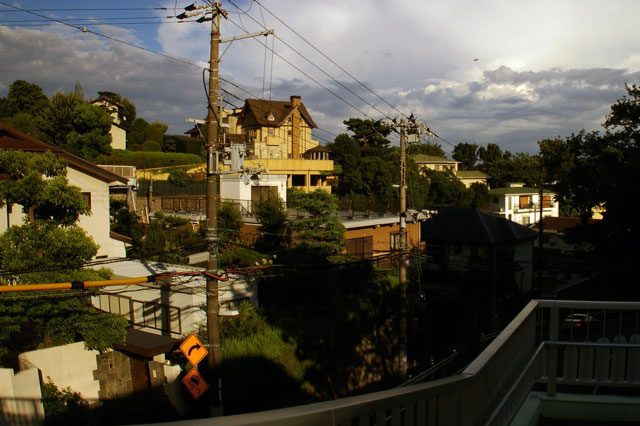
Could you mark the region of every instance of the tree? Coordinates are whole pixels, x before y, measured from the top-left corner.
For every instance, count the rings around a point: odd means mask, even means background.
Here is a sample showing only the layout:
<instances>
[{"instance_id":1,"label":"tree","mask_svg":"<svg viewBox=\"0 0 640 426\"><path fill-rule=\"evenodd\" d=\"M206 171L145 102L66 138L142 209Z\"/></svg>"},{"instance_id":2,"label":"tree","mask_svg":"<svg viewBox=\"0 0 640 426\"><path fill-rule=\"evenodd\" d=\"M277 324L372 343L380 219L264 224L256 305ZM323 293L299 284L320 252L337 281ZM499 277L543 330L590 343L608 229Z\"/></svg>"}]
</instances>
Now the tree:
<instances>
[{"instance_id":1,"label":"tree","mask_svg":"<svg viewBox=\"0 0 640 426\"><path fill-rule=\"evenodd\" d=\"M98 91L98 94L107 98L122 105L125 109L120 111L120 115L122 118L122 124L128 131L132 126L136 119L137 114L135 105L128 98L124 97L117 93L109 91Z\"/></svg>"},{"instance_id":2,"label":"tree","mask_svg":"<svg viewBox=\"0 0 640 426\"><path fill-rule=\"evenodd\" d=\"M50 105L38 114L37 123L39 130L43 133L45 141L90 161L95 161L102 155L107 155L111 153L111 137L109 133L111 125L111 118L100 106L90 104L83 99L81 95L75 92L66 94L58 91L51 100Z\"/></svg>"},{"instance_id":3,"label":"tree","mask_svg":"<svg viewBox=\"0 0 640 426\"><path fill-rule=\"evenodd\" d=\"M304 212L309 213L308 217L300 217L293 220L292 226L296 243L293 252L296 259L302 258L309 262L318 263L327 262L330 256L340 253L345 248L345 229L339 218L335 213L338 206L336 197L323 190L317 190L310 193L301 193L297 195L296 206Z\"/></svg>"},{"instance_id":4,"label":"tree","mask_svg":"<svg viewBox=\"0 0 640 426\"><path fill-rule=\"evenodd\" d=\"M461 163L460 165L460 169L465 171L474 170L475 165L478 159L478 152L479 146L475 144L463 142L459 142L454 148L453 153L453 158Z\"/></svg>"},{"instance_id":5,"label":"tree","mask_svg":"<svg viewBox=\"0 0 640 426\"><path fill-rule=\"evenodd\" d=\"M432 156L445 157L445 152L439 144L431 143L426 143L424 144L410 144L407 148L407 154L419 154L428 155Z\"/></svg>"},{"instance_id":6,"label":"tree","mask_svg":"<svg viewBox=\"0 0 640 426\"><path fill-rule=\"evenodd\" d=\"M391 128L383 123L382 120L377 120L350 118L350 119L343 121L349 131L351 131L354 135L354 139L363 146L368 146L372 147L389 145L390 141L387 137L391 132Z\"/></svg>"},{"instance_id":7,"label":"tree","mask_svg":"<svg viewBox=\"0 0 640 426\"><path fill-rule=\"evenodd\" d=\"M634 184L640 165L640 90L637 85L625 86L627 94L611 106L611 111L604 123L605 133L581 131L568 137L562 142L546 142L541 145L541 154L543 163L555 165L552 169L558 180L556 189L562 202L571 204L585 219L591 217L594 208L602 208L604 212L602 222L584 228L583 236L596 247L596 256L591 266L600 263L610 279L615 275L621 283L635 278L635 265L637 261L637 242L640 237L640 227L637 220L637 212L640 207L640 188Z\"/></svg>"},{"instance_id":8,"label":"tree","mask_svg":"<svg viewBox=\"0 0 640 426\"><path fill-rule=\"evenodd\" d=\"M186 172L184 168L174 168L169 172L168 181L170 183L182 187L186 186L190 182L190 178Z\"/></svg>"},{"instance_id":9,"label":"tree","mask_svg":"<svg viewBox=\"0 0 640 426\"><path fill-rule=\"evenodd\" d=\"M268 192L266 197L255 203L252 210L260 226L260 230L261 234L255 244L257 249L262 251L271 252L279 250L284 240L284 235L288 221L287 216L287 210L281 198L276 194Z\"/></svg>"},{"instance_id":10,"label":"tree","mask_svg":"<svg viewBox=\"0 0 640 426\"><path fill-rule=\"evenodd\" d=\"M0 206L11 204L20 204L27 215L25 224L21 226L11 226L0 238L0 268L10 274L2 277L3 284L27 284L108 279L111 271L103 269L98 271L80 268L83 264L94 256L98 248L91 238L75 224L80 214L88 214L89 210L83 200L79 188L67 184L65 163L49 153L36 154L19 151L0 150L0 173L7 178L0 180ZM83 339L89 349L105 350L124 341L126 321L123 317L98 312L86 302L86 294L71 291L62 299L60 294L46 294L34 299L27 300L18 297L6 298L0 306L0 344L4 345L26 328L40 333L46 343L61 344Z\"/></svg>"},{"instance_id":11,"label":"tree","mask_svg":"<svg viewBox=\"0 0 640 426\"><path fill-rule=\"evenodd\" d=\"M9 92L7 96L7 102L9 103L9 107L13 114L22 113L27 113L33 115L37 114L41 110L48 104L48 98L43 92L41 87L35 84L30 83L24 80L16 80L10 85Z\"/></svg>"},{"instance_id":12,"label":"tree","mask_svg":"<svg viewBox=\"0 0 640 426\"><path fill-rule=\"evenodd\" d=\"M227 201L228 202L223 202L217 215L217 223L219 231L219 238L224 241L233 241L237 240L239 236L238 234L243 224L242 215L240 211L234 203Z\"/></svg>"},{"instance_id":13,"label":"tree","mask_svg":"<svg viewBox=\"0 0 640 426\"><path fill-rule=\"evenodd\" d=\"M0 121L5 123L27 134L38 138L39 134L36 122L36 115L49 104L49 100L38 85L22 80L17 80L11 84L7 98L0 99Z\"/></svg>"}]
</instances>

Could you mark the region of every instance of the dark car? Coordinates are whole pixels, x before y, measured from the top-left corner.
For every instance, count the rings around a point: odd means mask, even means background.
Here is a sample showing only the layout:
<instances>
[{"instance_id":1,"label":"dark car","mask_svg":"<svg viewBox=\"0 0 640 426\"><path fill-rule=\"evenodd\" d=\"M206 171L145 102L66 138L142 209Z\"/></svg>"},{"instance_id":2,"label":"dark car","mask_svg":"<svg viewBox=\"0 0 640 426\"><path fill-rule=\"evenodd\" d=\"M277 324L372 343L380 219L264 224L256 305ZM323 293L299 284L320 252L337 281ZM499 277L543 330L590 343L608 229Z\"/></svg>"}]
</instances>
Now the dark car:
<instances>
[{"instance_id":1,"label":"dark car","mask_svg":"<svg viewBox=\"0 0 640 426\"><path fill-rule=\"evenodd\" d=\"M586 330L587 328L591 329L595 328L600 321L589 314L577 313L568 316L564 319L562 324L562 328L566 330Z\"/></svg>"}]
</instances>

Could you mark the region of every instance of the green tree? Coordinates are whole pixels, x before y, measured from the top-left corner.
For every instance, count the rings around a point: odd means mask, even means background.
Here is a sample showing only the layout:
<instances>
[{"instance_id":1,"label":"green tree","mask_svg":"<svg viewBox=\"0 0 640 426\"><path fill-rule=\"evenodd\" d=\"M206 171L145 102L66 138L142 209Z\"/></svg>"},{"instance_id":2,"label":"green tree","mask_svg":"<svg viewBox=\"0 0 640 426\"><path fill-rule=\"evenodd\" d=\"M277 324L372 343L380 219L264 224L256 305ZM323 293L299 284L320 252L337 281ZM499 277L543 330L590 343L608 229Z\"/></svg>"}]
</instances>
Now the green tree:
<instances>
[{"instance_id":1,"label":"green tree","mask_svg":"<svg viewBox=\"0 0 640 426\"><path fill-rule=\"evenodd\" d=\"M10 85L9 92L7 96L7 100L10 110L13 114L22 113L26 113L34 115L47 106L49 100L43 92L41 87L36 84L30 83L24 80L16 80Z\"/></svg>"},{"instance_id":2,"label":"green tree","mask_svg":"<svg viewBox=\"0 0 640 426\"><path fill-rule=\"evenodd\" d=\"M67 147L69 151L78 155L90 161L96 161L100 156L109 155L111 152L111 137L109 133L111 125L111 119L107 113L98 106L84 103L77 106L74 110L73 125L73 129L67 136Z\"/></svg>"},{"instance_id":3,"label":"green tree","mask_svg":"<svg viewBox=\"0 0 640 426\"><path fill-rule=\"evenodd\" d=\"M40 136L37 125L36 115L49 104L49 100L38 85L22 80L17 80L11 84L7 98L0 99L0 121L25 133L36 137Z\"/></svg>"},{"instance_id":4,"label":"green tree","mask_svg":"<svg viewBox=\"0 0 640 426\"><path fill-rule=\"evenodd\" d=\"M288 223L287 214L287 210L282 199L276 194L269 192L267 197L255 203L252 210L260 226L259 227L261 234L255 244L257 249L266 252L273 252L280 249L284 241L286 228Z\"/></svg>"},{"instance_id":5,"label":"green tree","mask_svg":"<svg viewBox=\"0 0 640 426\"><path fill-rule=\"evenodd\" d=\"M111 118L101 107L90 104L83 99L81 95L75 92L69 93L57 92L51 100L50 105L39 113L37 119L37 125L40 131L44 136L45 141L90 161L96 161L100 156L111 154L111 137L109 133L111 125Z\"/></svg>"},{"instance_id":6,"label":"green tree","mask_svg":"<svg viewBox=\"0 0 640 426\"><path fill-rule=\"evenodd\" d=\"M220 239L224 241L234 241L238 239L240 230L243 224L242 215L237 206L232 202L226 201L228 202L223 202L218 212L217 219Z\"/></svg>"},{"instance_id":7,"label":"green tree","mask_svg":"<svg viewBox=\"0 0 640 426\"><path fill-rule=\"evenodd\" d=\"M435 143L421 143L419 144L410 144L407 148L407 154L419 154L428 155L432 156L445 157L445 153L441 146Z\"/></svg>"},{"instance_id":8,"label":"green tree","mask_svg":"<svg viewBox=\"0 0 640 426\"><path fill-rule=\"evenodd\" d=\"M134 121L135 123L137 113L135 104L125 97L123 97L119 94L114 92L108 91L98 91L98 95L106 97L112 101L118 103L124 107L124 109L120 111L120 115L122 118L122 125L128 130L132 128Z\"/></svg>"},{"instance_id":9,"label":"green tree","mask_svg":"<svg viewBox=\"0 0 640 426\"><path fill-rule=\"evenodd\" d=\"M474 168L478 159L478 152L479 146L476 144L463 142L459 142L454 148L452 157L456 160L460 162L460 169L465 171L474 170Z\"/></svg>"},{"instance_id":10,"label":"green tree","mask_svg":"<svg viewBox=\"0 0 640 426\"><path fill-rule=\"evenodd\" d=\"M363 146L368 146L372 147L381 146L387 146L391 142L387 138L391 132L391 128L387 126L380 120L376 120L353 118L343 121L349 131L351 131L354 135L354 139Z\"/></svg>"},{"instance_id":11,"label":"green tree","mask_svg":"<svg viewBox=\"0 0 640 426\"><path fill-rule=\"evenodd\" d=\"M65 163L49 153L38 154L0 149L0 173L7 178L0 180L0 206L11 204L20 204L27 215L25 225L13 226L0 236L0 269L11 273L2 277L2 283L27 284L108 279L112 272L103 269L98 271L80 268L84 263L96 255L98 247L75 222L81 214L89 213L78 188L67 184ZM84 340L88 348L104 350L124 341L126 321L123 317L98 312L85 301L87 295L71 291L66 298L56 294L48 294L32 300L16 297L6 297L0 305L0 344L4 345L26 328L37 331L48 342L56 344L70 343L79 339Z\"/></svg>"},{"instance_id":12,"label":"green tree","mask_svg":"<svg viewBox=\"0 0 640 426\"><path fill-rule=\"evenodd\" d=\"M345 229L336 213L338 205L336 197L326 191L318 190L310 193L301 193L297 195L296 205L299 210L306 212L308 216L299 217L293 220L292 225L294 236L296 243L293 249L294 257L298 259L303 258L309 262L318 263L326 262L330 256L340 253L344 248L346 243L345 236Z\"/></svg>"},{"instance_id":13,"label":"green tree","mask_svg":"<svg viewBox=\"0 0 640 426\"><path fill-rule=\"evenodd\" d=\"M634 184L640 165L640 90L637 85L625 86L627 94L611 106L611 111L604 123L605 133L581 131L568 137L562 142L544 143L541 147L542 163L557 165L552 170L558 181L555 188L562 203L570 203L585 219L591 217L594 208L603 208L603 221L590 226L585 226L583 236L596 247L596 256L590 266L599 265L606 274L609 282L633 282L636 262L637 244L640 232L636 213L640 207L640 188ZM627 285L627 291L633 291Z\"/></svg>"}]
</instances>

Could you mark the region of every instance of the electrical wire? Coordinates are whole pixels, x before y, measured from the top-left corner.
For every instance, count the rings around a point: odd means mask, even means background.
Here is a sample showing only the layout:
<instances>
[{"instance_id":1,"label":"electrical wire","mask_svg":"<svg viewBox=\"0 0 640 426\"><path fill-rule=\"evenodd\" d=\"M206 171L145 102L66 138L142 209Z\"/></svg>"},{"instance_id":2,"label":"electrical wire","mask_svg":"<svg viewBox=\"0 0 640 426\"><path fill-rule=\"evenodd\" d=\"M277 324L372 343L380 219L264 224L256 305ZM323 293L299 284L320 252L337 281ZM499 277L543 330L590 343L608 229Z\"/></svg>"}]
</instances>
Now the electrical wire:
<instances>
[{"instance_id":1,"label":"electrical wire","mask_svg":"<svg viewBox=\"0 0 640 426\"><path fill-rule=\"evenodd\" d=\"M28 10L0 1L0 5L2 5L49 20L78 30L84 33L88 33L119 43L150 53L164 57L164 58L179 62L200 69L206 69L206 68L186 60L167 55L153 50L106 35L96 32L85 27L80 27L76 25L67 23L68 22L53 18Z\"/></svg>"},{"instance_id":2,"label":"electrical wire","mask_svg":"<svg viewBox=\"0 0 640 426\"><path fill-rule=\"evenodd\" d=\"M383 112L360 96L352 90L340 82L325 71L312 61L305 56L292 46L278 36L274 34L273 37L281 42L292 51L297 54L341 87L346 90L361 101L387 118L391 120L391 118ZM300 69L271 49L272 53L276 55L307 77L326 90L329 90L325 86L321 85L314 79L309 76ZM249 15L246 15L250 18L258 25L266 30L267 28ZM228 20L232 23L248 33L245 27L237 24L231 20ZM346 101L331 91L329 92L345 102ZM368 116L360 110L349 104L353 108L357 110L364 115ZM266 42L264 45L266 50L267 47Z\"/></svg>"},{"instance_id":3,"label":"electrical wire","mask_svg":"<svg viewBox=\"0 0 640 426\"><path fill-rule=\"evenodd\" d=\"M253 0L257 4L263 9L267 11L271 15L301 39L334 65L343 72L350 77L364 88L401 115L408 118L404 113L381 97L371 89L334 61L321 51L314 45L292 28L286 23L276 15L259 2L257 0Z\"/></svg>"}]
</instances>

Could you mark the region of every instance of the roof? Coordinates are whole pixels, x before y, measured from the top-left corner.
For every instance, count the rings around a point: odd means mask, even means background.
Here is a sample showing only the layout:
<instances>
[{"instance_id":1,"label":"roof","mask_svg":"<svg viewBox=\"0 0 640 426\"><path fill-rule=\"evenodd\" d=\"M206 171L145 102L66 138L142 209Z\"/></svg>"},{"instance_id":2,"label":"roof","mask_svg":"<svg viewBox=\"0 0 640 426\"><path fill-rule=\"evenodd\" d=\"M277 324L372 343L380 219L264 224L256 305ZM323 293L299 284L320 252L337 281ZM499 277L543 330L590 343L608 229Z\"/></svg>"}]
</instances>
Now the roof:
<instances>
[{"instance_id":1,"label":"roof","mask_svg":"<svg viewBox=\"0 0 640 426\"><path fill-rule=\"evenodd\" d=\"M487 193L490 195L507 195L528 194L537 194L541 191L537 188L523 187L503 187L499 188L492 189ZM549 193L551 191L543 191Z\"/></svg>"},{"instance_id":2,"label":"roof","mask_svg":"<svg viewBox=\"0 0 640 426\"><path fill-rule=\"evenodd\" d=\"M582 224L582 219L578 217L554 217L548 216L543 218L543 230L548 231L562 232L567 229L572 228L578 226ZM597 222L602 219L592 219L588 219L587 223L592 224ZM532 227L535 229L539 229L539 224L537 223Z\"/></svg>"},{"instance_id":3,"label":"roof","mask_svg":"<svg viewBox=\"0 0 640 426\"><path fill-rule=\"evenodd\" d=\"M166 336L158 335L131 328L127 328L126 344L114 346L118 350L147 358L152 358L158 355L170 352L182 341Z\"/></svg>"},{"instance_id":4,"label":"roof","mask_svg":"<svg viewBox=\"0 0 640 426\"><path fill-rule=\"evenodd\" d=\"M409 154L409 158L413 160L417 163L452 163L450 164L460 163L457 161L452 159L448 159L444 157L430 155L420 154Z\"/></svg>"},{"instance_id":5,"label":"roof","mask_svg":"<svg viewBox=\"0 0 640 426\"><path fill-rule=\"evenodd\" d=\"M305 153L322 152L333 152L329 148L325 146L318 145L306 151Z\"/></svg>"},{"instance_id":6,"label":"roof","mask_svg":"<svg viewBox=\"0 0 640 426\"><path fill-rule=\"evenodd\" d=\"M438 208L436 214L430 219L421 223L421 240L427 242L462 242L484 244L492 244L532 239L537 236L537 232L507 219L494 216L474 209L456 208Z\"/></svg>"},{"instance_id":7,"label":"roof","mask_svg":"<svg viewBox=\"0 0 640 426\"><path fill-rule=\"evenodd\" d=\"M101 168L94 164L54 146L45 143L41 141L4 124L0 124L0 149L13 150L18 150L39 153L50 152L67 162L68 166L106 182L112 182L119 181L126 184L127 179L118 175Z\"/></svg>"},{"instance_id":8,"label":"roof","mask_svg":"<svg viewBox=\"0 0 640 426\"><path fill-rule=\"evenodd\" d=\"M462 171L458 170L457 172L456 170L456 176L460 178L485 178L487 179L491 177L487 174L481 171L476 170L466 171Z\"/></svg>"},{"instance_id":9,"label":"roof","mask_svg":"<svg viewBox=\"0 0 640 426\"><path fill-rule=\"evenodd\" d=\"M256 99L246 99L243 111L243 117L250 113L254 116L259 125L265 127L280 127L291 114L293 110L291 101L279 101ZM301 115L311 128L318 128L311 116L301 101L297 107ZM274 117L273 121L268 120L270 112Z\"/></svg>"}]
</instances>

